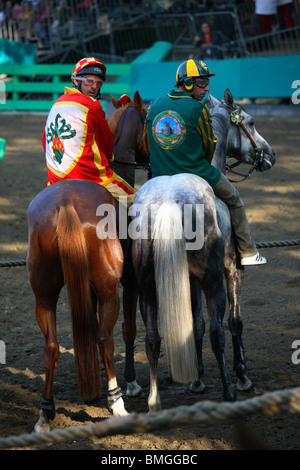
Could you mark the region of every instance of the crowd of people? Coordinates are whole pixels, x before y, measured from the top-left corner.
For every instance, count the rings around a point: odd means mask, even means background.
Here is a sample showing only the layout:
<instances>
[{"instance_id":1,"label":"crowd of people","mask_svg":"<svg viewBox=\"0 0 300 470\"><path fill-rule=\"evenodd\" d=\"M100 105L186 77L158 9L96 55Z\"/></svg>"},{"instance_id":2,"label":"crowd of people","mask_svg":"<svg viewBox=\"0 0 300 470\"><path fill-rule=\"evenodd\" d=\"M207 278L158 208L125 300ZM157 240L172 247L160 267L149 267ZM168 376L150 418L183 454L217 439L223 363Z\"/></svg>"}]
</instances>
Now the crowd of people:
<instances>
[{"instance_id":1,"label":"crowd of people","mask_svg":"<svg viewBox=\"0 0 300 470\"><path fill-rule=\"evenodd\" d=\"M252 36L257 35L264 35L275 31L292 28L294 26L293 13L294 0L255 0L255 6L252 0L243 2L242 7L244 11L244 16L241 14L242 26L245 26L246 21L250 25L245 36L248 34ZM194 37L194 45L197 50L197 55L205 60L212 59L218 59L223 58L222 37L222 33L218 28L214 28L211 24L206 21L202 23L200 33ZM248 13L252 11L251 7L247 9L247 6L254 6L252 15Z\"/></svg>"},{"instance_id":2,"label":"crowd of people","mask_svg":"<svg viewBox=\"0 0 300 470\"><path fill-rule=\"evenodd\" d=\"M107 30L107 25L110 21L103 21L104 10L98 15L97 0L84 0L76 2L68 0L0 0L0 26L1 36L5 38L10 39L29 42L33 42L38 38L43 44L49 37L72 38L74 35L74 27L75 21L85 20L90 25L94 25Z\"/></svg>"},{"instance_id":3,"label":"crowd of people","mask_svg":"<svg viewBox=\"0 0 300 470\"><path fill-rule=\"evenodd\" d=\"M80 24L96 29L103 34L110 34L113 21L109 9L99 7L105 3L94 0L0 0L0 37L27 42L35 42L39 41L42 45L48 43L50 38L53 43L65 39L72 39L76 33ZM278 29L290 28L294 26L293 15L294 0L247 0L242 2L236 0L232 2L224 2L225 5L236 4L241 24L245 36L256 34L266 34ZM201 52L202 59L215 59L222 58L222 33L217 26L204 21L199 32L194 39L194 46ZM210 13L214 11L214 6L217 2L203 0L196 2L191 2L194 13L206 10ZM174 6L172 1L159 1L151 3L152 9L156 5L160 10L164 10L168 13L174 13ZM140 0L136 4L144 3ZM246 29L250 24L251 28Z\"/></svg>"}]
</instances>

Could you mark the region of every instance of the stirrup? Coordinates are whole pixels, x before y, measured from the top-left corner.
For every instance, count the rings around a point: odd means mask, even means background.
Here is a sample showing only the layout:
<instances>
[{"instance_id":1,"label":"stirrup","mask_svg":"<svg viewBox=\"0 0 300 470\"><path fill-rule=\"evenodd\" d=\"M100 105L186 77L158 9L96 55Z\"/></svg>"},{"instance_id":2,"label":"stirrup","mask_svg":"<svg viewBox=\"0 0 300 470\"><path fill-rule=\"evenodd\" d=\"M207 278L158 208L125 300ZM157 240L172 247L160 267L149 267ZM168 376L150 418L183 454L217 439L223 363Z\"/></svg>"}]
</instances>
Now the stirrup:
<instances>
[{"instance_id":1,"label":"stirrup","mask_svg":"<svg viewBox=\"0 0 300 470\"><path fill-rule=\"evenodd\" d=\"M267 262L266 258L262 257L258 251L256 254L256 255L250 257L242 258L241 261L241 265L245 266L250 265L259 265L266 264Z\"/></svg>"}]
</instances>

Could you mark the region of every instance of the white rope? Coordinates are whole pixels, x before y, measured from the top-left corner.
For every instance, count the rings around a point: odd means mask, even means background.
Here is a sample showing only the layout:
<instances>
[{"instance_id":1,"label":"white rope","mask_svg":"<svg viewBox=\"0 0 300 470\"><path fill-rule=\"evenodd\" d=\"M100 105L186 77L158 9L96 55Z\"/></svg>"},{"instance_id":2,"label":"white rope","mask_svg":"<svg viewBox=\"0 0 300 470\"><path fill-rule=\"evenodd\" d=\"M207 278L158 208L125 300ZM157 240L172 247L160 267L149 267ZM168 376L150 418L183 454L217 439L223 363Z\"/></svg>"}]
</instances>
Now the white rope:
<instances>
[{"instance_id":1,"label":"white rope","mask_svg":"<svg viewBox=\"0 0 300 470\"><path fill-rule=\"evenodd\" d=\"M147 433L180 425L186 425L198 423L215 424L230 418L240 418L247 415L260 414L271 416L281 412L300 413L300 387L280 391L270 392L246 400L234 402L215 402L206 400L198 402L191 406L183 406L155 413L139 414L132 413L125 417L112 417L94 424L55 430L43 433L24 434L0 439L0 449L4 449L16 447L35 446L50 443L59 443L77 439L84 439L94 436L101 438L111 435L124 435L138 433Z\"/></svg>"}]
</instances>

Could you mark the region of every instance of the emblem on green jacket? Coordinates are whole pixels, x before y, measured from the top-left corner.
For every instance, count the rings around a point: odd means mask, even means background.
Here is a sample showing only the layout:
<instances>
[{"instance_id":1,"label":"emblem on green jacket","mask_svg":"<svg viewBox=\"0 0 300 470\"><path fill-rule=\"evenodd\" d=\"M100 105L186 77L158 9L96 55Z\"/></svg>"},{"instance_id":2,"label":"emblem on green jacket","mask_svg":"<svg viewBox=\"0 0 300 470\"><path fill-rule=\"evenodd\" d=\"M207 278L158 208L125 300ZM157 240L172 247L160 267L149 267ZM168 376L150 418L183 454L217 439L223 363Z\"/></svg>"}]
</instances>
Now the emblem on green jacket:
<instances>
[{"instance_id":1,"label":"emblem on green jacket","mask_svg":"<svg viewBox=\"0 0 300 470\"><path fill-rule=\"evenodd\" d=\"M62 140L65 139L69 139L73 138L76 134L76 130L72 129L70 124L66 124L66 120L62 118L60 114L57 114L55 118L55 122L50 123L49 128L48 126L46 135L47 139L47 143L52 143L51 147L53 151L53 159L61 164L65 149Z\"/></svg>"},{"instance_id":2,"label":"emblem on green jacket","mask_svg":"<svg viewBox=\"0 0 300 470\"><path fill-rule=\"evenodd\" d=\"M185 139L186 135L186 128L185 123L181 116L177 112L171 111L165 111L160 113L154 118L152 126L152 134L155 140L162 148L167 149L172 149L177 147L182 144Z\"/></svg>"}]
</instances>

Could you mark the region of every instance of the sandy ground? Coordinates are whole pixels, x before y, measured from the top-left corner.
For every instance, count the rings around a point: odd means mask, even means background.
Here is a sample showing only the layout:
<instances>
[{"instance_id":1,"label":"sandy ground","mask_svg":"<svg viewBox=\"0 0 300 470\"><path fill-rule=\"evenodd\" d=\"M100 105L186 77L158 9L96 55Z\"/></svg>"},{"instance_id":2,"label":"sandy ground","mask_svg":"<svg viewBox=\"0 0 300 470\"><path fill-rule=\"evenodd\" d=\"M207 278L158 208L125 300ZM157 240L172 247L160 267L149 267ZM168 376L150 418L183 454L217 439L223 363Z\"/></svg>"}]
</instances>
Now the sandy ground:
<instances>
[{"instance_id":1,"label":"sandy ground","mask_svg":"<svg viewBox=\"0 0 300 470\"><path fill-rule=\"evenodd\" d=\"M267 266L247 268L242 297L242 311L244 322L244 342L249 375L256 388L250 394L238 393L238 400L244 400L268 392L300 386L300 366L292 363L292 343L300 338L300 303L299 294L300 272L299 268L300 254L299 247L266 248L262 252L268 259ZM0 438L31 432L37 420L40 396L43 392L44 371L43 354L43 337L35 319L33 294L29 285L25 266L0 268L0 339L6 345L6 364L0 364ZM300 202L299 176L300 172L299 148L300 144L299 123L295 118L256 118L256 128L276 150L278 159L274 168L263 174L255 173L251 179L237 185L245 203L253 234L257 242L299 238ZM27 224L26 211L30 202L45 185L46 177L41 141L45 116L0 115L0 135L7 140L6 154L0 164L0 260L25 259L27 246ZM217 425L187 425L153 433L83 439L65 443L36 446L32 449L139 450L227 450L247 448L247 444L240 439L241 433L236 421L231 418ZM106 380L103 373L103 398L94 406L88 406L81 401L77 388L73 356L70 317L64 291L58 305L58 337L61 354L53 390L57 414L53 426L59 428L89 424L110 417L106 404ZM283 449L300 449L300 415L286 412L270 416L263 415L245 416L244 424L262 448ZM212 400L216 402L222 401L222 388L218 370L206 335L204 350L206 392L200 396L191 395L186 386L172 383L169 377L163 350L159 370L160 389L163 407L168 408L193 404L199 400ZM147 397L149 389L149 369L144 350L144 328L138 314L138 335L136 343L136 356L138 379L145 392L143 397L125 400L128 411L147 412ZM125 382L123 378L124 350L121 332L122 313L115 328L115 362L120 386L125 390ZM232 353L231 341L226 321L224 321L226 333L226 358L231 371ZM137 175L138 184L143 182L145 174L140 170ZM235 375L231 372L235 383Z\"/></svg>"}]
</instances>

